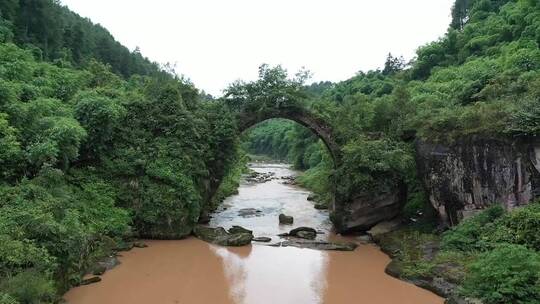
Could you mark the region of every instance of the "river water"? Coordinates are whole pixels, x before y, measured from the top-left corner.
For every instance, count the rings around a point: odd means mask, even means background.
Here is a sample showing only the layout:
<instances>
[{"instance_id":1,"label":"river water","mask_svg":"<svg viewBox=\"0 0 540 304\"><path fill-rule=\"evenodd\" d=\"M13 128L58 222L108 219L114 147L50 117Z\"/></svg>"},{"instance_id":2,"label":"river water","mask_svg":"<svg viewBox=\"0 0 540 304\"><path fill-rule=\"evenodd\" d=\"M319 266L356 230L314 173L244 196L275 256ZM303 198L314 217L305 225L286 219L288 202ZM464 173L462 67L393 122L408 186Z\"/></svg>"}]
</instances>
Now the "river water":
<instances>
[{"instance_id":1,"label":"river water","mask_svg":"<svg viewBox=\"0 0 540 304\"><path fill-rule=\"evenodd\" d=\"M212 304L240 303L245 304L301 304L332 303L393 304L443 304L443 299L430 292L386 275L383 270L391 260L374 245L360 245L354 252L322 251L290 247L273 247L259 243L237 248L215 246L193 238L176 241L144 241L149 247L121 253L121 265L103 274L101 282L72 289L64 297L68 303L77 304L145 304L149 303ZM324 240L341 239L332 233L327 211L316 210L311 202L307 200L308 192L298 187L284 184L282 177L296 174L285 164L251 164L252 169L260 173L273 172L276 178L261 184L242 181L238 194L228 198L214 215L209 225L228 227L239 225L254 231L254 235L271 237L274 243L280 239L277 235L298 226L310 226L322 232L317 238ZM281 213L294 216L294 225L279 225L277 216Z\"/></svg>"}]
</instances>

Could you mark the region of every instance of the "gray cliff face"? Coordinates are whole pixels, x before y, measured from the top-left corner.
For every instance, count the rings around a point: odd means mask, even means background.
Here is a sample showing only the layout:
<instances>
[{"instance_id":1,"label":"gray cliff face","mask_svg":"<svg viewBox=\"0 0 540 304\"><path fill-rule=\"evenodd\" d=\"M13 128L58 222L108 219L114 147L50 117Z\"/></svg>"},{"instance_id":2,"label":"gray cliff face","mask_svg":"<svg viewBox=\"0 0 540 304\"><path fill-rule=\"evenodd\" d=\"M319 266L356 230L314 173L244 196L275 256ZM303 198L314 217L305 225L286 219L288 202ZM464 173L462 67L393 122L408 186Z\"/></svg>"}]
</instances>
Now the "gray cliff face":
<instances>
[{"instance_id":1,"label":"gray cliff face","mask_svg":"<svg viewBox=\"0 0 540 304\"><path fill-rule=\"evenodd\" d=\"M416 159L419 175L422 180L431 203L438 212L443 223L450 225L455 225L461 220L493 204L502 203L507 209L526 204L540 197L540 138L512 140L502 139L492 139L470 137L457 142L450 146L446 146L417 141L416 146Z\"/></svg>"},{"instance_id":2,"label":"gray cliff face","mask_svg":"<svg viewBox=\"0 0 540 304\"><path fill-rule=\"evenodd\" d=\"M362 192L351 195L351 199L347 200L342 200L346 203L334 204L332 210L332 220L338 231L344 233L358 231L364 231L368 230L377 224L381 222L393 219L399 215L406 201L407 193L407 188L404 182L398 180L386 186L386 189L374 192Z\"/></svg>"}]
</instances>

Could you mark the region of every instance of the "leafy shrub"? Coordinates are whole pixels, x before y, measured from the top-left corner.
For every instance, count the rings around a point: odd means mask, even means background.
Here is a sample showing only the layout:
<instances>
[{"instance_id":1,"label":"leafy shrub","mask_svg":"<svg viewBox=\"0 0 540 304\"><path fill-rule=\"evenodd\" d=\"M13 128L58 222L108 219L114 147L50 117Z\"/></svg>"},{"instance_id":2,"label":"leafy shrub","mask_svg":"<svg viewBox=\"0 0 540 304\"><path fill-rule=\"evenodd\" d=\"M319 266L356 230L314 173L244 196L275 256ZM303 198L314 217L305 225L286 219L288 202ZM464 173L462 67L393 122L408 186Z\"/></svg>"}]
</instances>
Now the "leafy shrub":
<instances>
[{"instance_id":1,"label":"leafy shrub","mask_svg":"<svg viewBox=\"0 0 540 304\"><path fill-rule=\"evenodd\" d=\"M522 106L511 115L510 121L505 131L509 133L520 135L535 135L540 133L540 98L536 98L525 101Z\"/></svg>"},{"instance_id":2,"label":"leafy shrub","mask_svg":"<svg viewBox=\"0 0 540 304\"><path fill-rule=\"evenodd\" d=\"M34 241L26 240L14 240L7 235L1 234L3 229L0 228L0 249L0 277L5 276L22 271L26 268L31 267L42 273L49 273L55 268L55 259L51 257L45 248L37 246Z\"/></svg>"},{"instance_id":3,"label":"leafy shrub","mask_svg":"<svg viewBox=\"0 0 540 304\"><path fill-rule=\"evenodd\" d=\"M444 233L442 240L442 244L443 248L451 250L461 250L465 251L472 250L476 250L484 248L484 241L482 233L485 226L486 225L501 217L505 212L501 205L496 205L491 207L471 218L462 221L459 225Z\"/></svg>"},{"instance_id":4,"label":"leafy shrub","mask_svg":"<svg viewBox=\"0 0 540 304\"><path fill-rule=\"evenodd\" d=\"M481 254L476 262L472 263L468 274L465 279L462 292L466 295L479 298L487 304L506 304L510 303L521 304L536 304L540 302L540 255L536 252L520 245L507 244L498 247L491 251Z\"/></svg>"},{"instance_id":5,"label":"leafy shrub","mask_svg":"<svg viewBox=\"0 0 540 304\"><path fill-rule=\"evenodd\" d=\"M464 221L444 234L442 244L445 249L466 251L477 250L486 250L494 247L501 243L521 244L536 250L540 250L540 203L536 202L523 207L517 208L509 212L505 212L503 208L497 205L486 210L471 218Z\"/></svg>"},{"instance_id":6,"label":"leafy shrub","mask_svg":"<svg viewBox=\"0 0 540 304\"><path fill-rule=\"evenodd\" d=\"M18 274L8 279L0 285L0 288L19 302L23 304L46 303L53 302L56 298L56 290L54 286L53 281L47 278L42 274L35 271L29 270Z\"/></svg>"},{"instance_id":7,"label":"leafy shrub","mask_svg":"<svg viewBox=\"0 0 540 304\"><path fill-rule=\"evenodd\" d=\"M503 243L503 242L523 245L535 250L540 251L540 202L536 202L523 207L512 210L497 220L490 224L486 225L483 232L484 237L492 243Z\"/></svg>"},{"instance_id":8,"label":"leafy shrub","mask_svg":"<svg viewBox=\"0 0 540 304\"><path fill-rule=\"evenodd\" d=\"M350 189L362 189L372 191L385 187L387 182L392 181L396 178L405 176L414 163L413 157L411 152L405 144L385 138L372 140L365 137L358 138L360 139L350 141L343 149L343 165L340 169L340 183L337 185L343 190L338 190L343 193L350 193Z\"/></svg>"}]
</instances>

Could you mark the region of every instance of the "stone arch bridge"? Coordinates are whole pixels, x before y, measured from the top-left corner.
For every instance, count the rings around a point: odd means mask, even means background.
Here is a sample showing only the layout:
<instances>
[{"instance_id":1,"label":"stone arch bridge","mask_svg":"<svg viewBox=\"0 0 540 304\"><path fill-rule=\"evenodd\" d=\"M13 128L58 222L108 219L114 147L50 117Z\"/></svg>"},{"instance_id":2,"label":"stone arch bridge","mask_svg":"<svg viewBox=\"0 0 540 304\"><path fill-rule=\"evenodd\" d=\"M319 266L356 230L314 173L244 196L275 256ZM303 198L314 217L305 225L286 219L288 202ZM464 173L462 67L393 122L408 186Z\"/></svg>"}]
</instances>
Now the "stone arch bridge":
<instances>
[{"instance_id":1,"label":"stone arch bridge","mask_svg":"<svg viewBox=\"0 0 540 304\"><path fill-rule=\"evenodd\" d=\"M376 193L361 191L351 191L354 193L341 193L339 185L342 178L340 173L343 169L343 157L342 148L332 127L329 123L307 110L299 107L282 107L256 113L250 112L243 112L237 113L238 130L242 132L266 120L274 118L280 118L293 121L309 129L322 140L329 152L334 162L333 183L333 201L330 208L332 221L339 232L349 232L367 230L379 222L396 217L401 211L406 199L406 188L403 183L399 183L384 193Z\"/></svg>"}]
</instances>

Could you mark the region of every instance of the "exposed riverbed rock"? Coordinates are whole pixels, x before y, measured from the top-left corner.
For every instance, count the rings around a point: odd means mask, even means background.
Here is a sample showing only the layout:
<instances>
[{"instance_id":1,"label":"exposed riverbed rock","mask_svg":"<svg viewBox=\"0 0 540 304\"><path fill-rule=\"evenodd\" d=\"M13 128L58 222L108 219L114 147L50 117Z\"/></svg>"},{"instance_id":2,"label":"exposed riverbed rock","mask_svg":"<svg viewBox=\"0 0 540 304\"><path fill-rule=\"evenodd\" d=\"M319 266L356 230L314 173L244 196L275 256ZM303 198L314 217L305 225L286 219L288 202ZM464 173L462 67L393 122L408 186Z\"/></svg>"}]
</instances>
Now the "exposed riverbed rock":
<instances>
[{"instance_id":1,"label":"exposed riverbed rock","mask_svg":"<svg viewBox=\"0 0 540 304\"><path fill-rule=\"evenodd\" d=\"M305 248L319 250L324 250L347 251L354 251L358 245L354 243L338 243L322 241L298 240L289 240L273 244L270 246L281 247L285 247L290 246L300 248Z\"/></svg>"},{"instance_id":2,"label":"exposed riverbed rock","mask_svg":"<svg viewBox=\"0 0 540 304\"><path fill-rule=\"evenodd\" d=\"M316 238L317 232L315 229L308 227L297 227L299 228L292 229L288 234L288 236L296 237L299 238L308 239L312 240Z\"/></svg>"},{"instance_id":3,"label":"exposed riverbed rock","mask_svg":"<svg viewBox=\"0 0 540 304\"><path fill-rule=\"evenodd\" d=\"M93 274L94 275L101 275L107 271L115 267L120 264L120 262L116 256L112 256L104 258L91 267L89 272Z\"/></svg>"},{"instance_id":4,"label":"exposed riverbed rock","mask_svg":"<svg viewBox=\"0 0 540 304\"><path fill-rule=\"evenodd\" d=\"M100 277L95 276L93 277L92 277L85 279L82 280L79 285L84 286L82 285L87 285L99 282L102 280Z\"/></svg>"},{"instance_id":5,"label":"exposed riverbed rock","mask_svg":"<svg viewBox=\"0 0 540 304\"><path fill-rule=\"evenodd\" d=\"M243 208L238 211L238 215L242 217L249 217L258 216L262 214L262 211L255 208Z\"/></svg>"},{"instance_id":6,"label":"exposed riverbed rock","mask_svg":"<svg viewBox=\"0 0 540 304\"><path fill-rule=\"evenodd\" d=\"M252 239L252 241L259 242L270 242L272 239L269 237L256 237Z\"/></svg>"},{"instance_id":7,"label":"exposed riverbed rock","mask_svg":"<svg viewBox=\"0 0 540 304\"><path fill-rule=\"evenodd\" d=\"M355 237L355 240L361 244L369 244L373 243L373 239L370 235L366 234L362 235L360 235Z\"/></svg>"},{"instance_id":8,"label":"exposed riverbed rock","mask_svg":"<svg viewBox=\"0 0 540 304\"><path fill-rule=\"evenodd\" d=\"M149 246L142 242L134 242L133 245L136 248L145 248Z\"/></svg>"},{"instance_id":9,"label":"exposed riverbed rock","mask_svg":"<svg viewBox=\"0 0 540 304\"><path fill-rule=\"evenodd\" d=\"M468 217L493 204L502 203L507 209L526 204L540 197L540 139L519 139L515 140L473 137L469 137L458 141L451 145L443 145L417 141L416 146L416 155L419 174L429 195L430 202L438 212L441 220L448 225L454 225L464 218Z\"/></svg>"},{"instance_id":10,"label":"exposed riverbed rock","mask_svg":"<svg viewBox=\"0 0 540 304\"><path fill-rule=\"evenodd\" d=\"M254 171L253 171L244 179L248 182L257 183L264 183L269 181L275 178L275 173L273 172L269 172L261 173Z\"/></svg>"},{"instance_id":11,"label":"exposed riverbed rock","mask_svg":"<svg viewBox=\"0 0 540 304\"><path fill-rule=\"evenodd\" d=\"M105 266L99 265L95 265L97 266L94 266L91 272L92 274L97 276L102 275L106 272L107 268Z\"/></svg>"},{"instance_id":12,"label":"exposed riverbed rock","mask_svg":"<svg viewBox=\"0 0 540 304\"><path fill-rule=\"evenodd\" d=\"M281 176L282 182L280 183L287 185L295 185L297 184L296 179L296 177L292 176L283 176L282 178Z\"/></svg>"},{"instance_id":13,"label":"exposed riverbed rock","mask_svg":"<svg viewBox=\"0 0 540 304\"><path fill-rule=\"evenodd\" d=\"M279 215L279 223L282 224L293 224L294 220L295 219L291 216L288 216L282 213L282 214Z\"/></svg>"},{"instance_id":14,"label":"exposed riverbed rock","mask_svg":"<svg viewBox=\"0 0 540 304\"><path fill-rule=\"evenodd\" d=\"M134 243L132 242L127 242L121 241L123 242L118 243L114 249L116 251L129 251L134 248Z\"/></svg>"},{"instance_id":15,"label":"exposed riverbed rock","mask_svg":"<svg viewBox=\"0 0 540 304\"><path fill-rule=\"evenodd\" d=\"M387 233L391 232L399 228L402 224L402 223L401 219L392 219L394 220L380 222L367 231L367 234L373 238L376 238L381 235Z\"/></svg>"},{"instance_id":16,"label":"exposed riverbed rock","mask_svg":"<svg viewBox=\"0 0 540 304\"><path fill-rule=\"evenodd\" d=\"M194 235L198 238L207 242L223 246L242 246L250 244L253 238L253 233L241 232L229 233L222 227L213 228L201 226L196 226L193 230Z\"/></svg>"},{"instance_id":17,"label":"exposed riverbed rock","mask_svg":"<svg viewBox=\"0 0 540 304\"><path fill-rule=\"evenodd\" d=\"M234 225L228 230L229 233L233 234L242 233L246 233L250 234L254 233L250 230L240 226Z\"/></svg>"}]
</instances>

